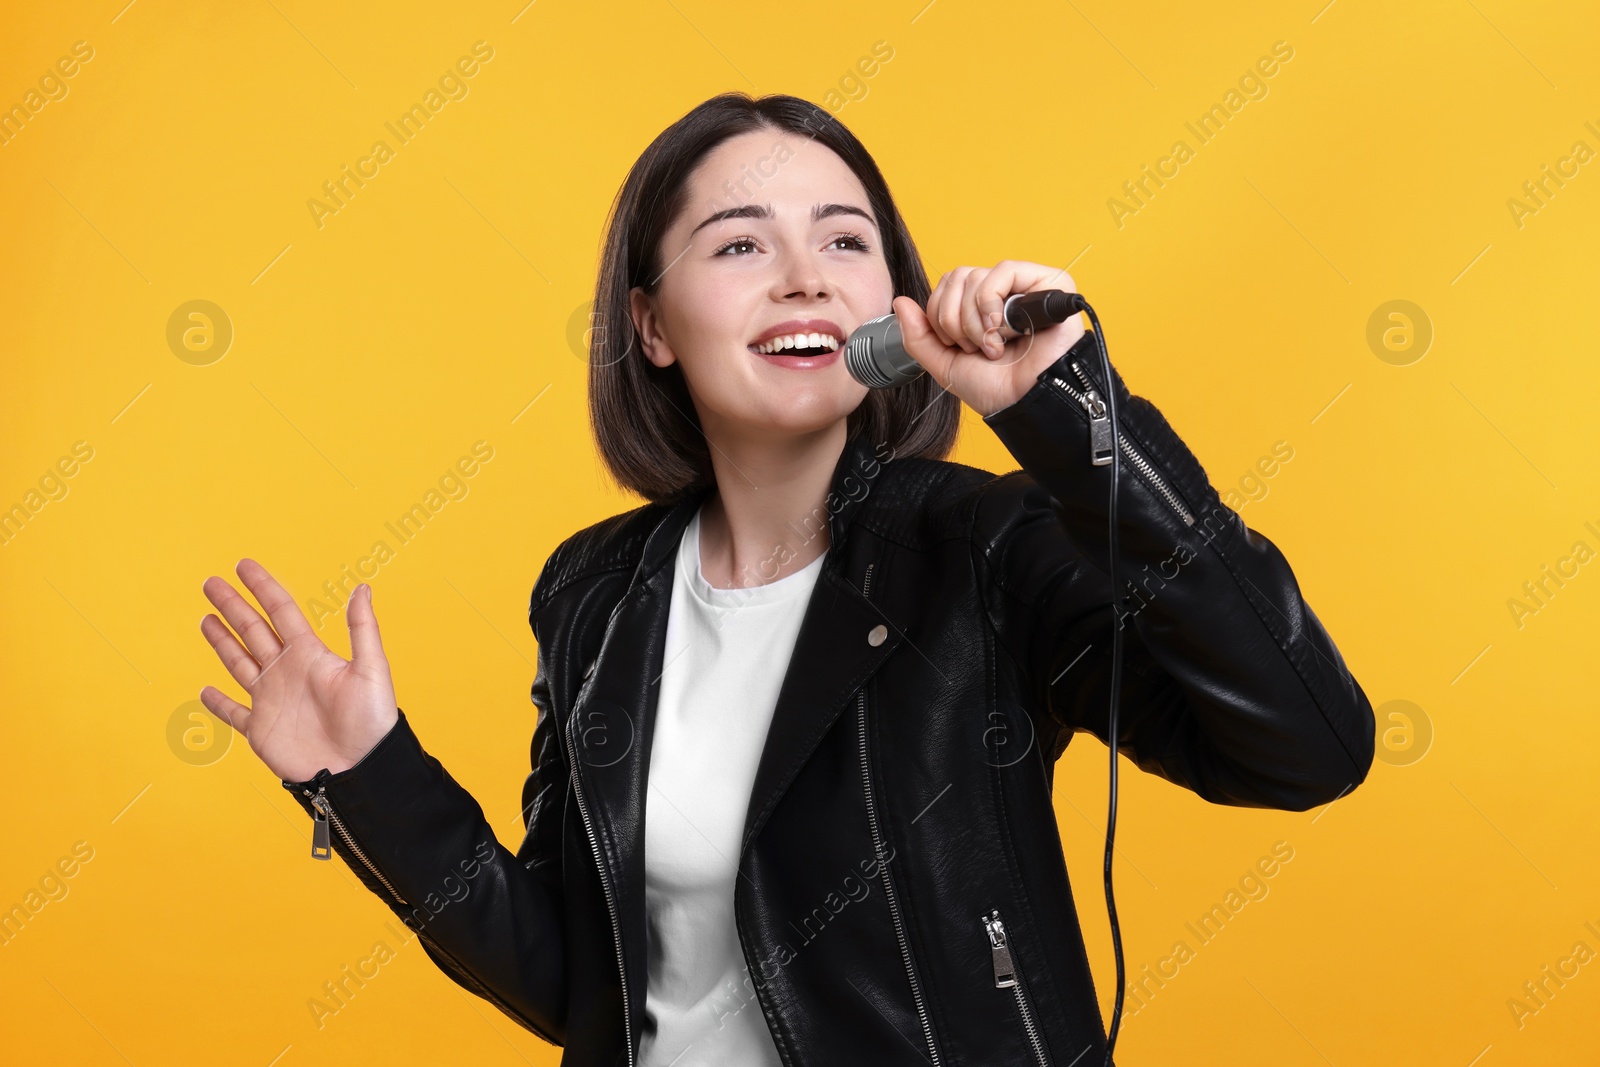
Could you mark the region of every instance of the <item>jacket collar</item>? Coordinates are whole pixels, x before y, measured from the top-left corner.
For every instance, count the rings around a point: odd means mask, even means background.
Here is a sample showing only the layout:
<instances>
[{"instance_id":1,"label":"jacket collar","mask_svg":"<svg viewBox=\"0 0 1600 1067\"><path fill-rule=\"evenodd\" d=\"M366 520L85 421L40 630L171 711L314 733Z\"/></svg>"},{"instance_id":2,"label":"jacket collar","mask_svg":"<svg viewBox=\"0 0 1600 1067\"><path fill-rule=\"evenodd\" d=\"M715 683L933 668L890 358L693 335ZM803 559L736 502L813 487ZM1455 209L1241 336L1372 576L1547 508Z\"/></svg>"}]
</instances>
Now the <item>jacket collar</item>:
<instances>
[{"instance_id":1,"label":"jacket collar","mask_svg":"<svg viewBox=\"0 0 1600 1067\"><path fill-rule=\"evenodd\" d=\"M615 900L630 988L630 1012L643 1012L646 979L644 868L644 822L650 747L664 656L665 635L675 568L669 564L691 517L711 491L706 488L671 506L648 537L630 587L614 610L589 680L568 716L566 730L584 810L592 825ZM830 545L806 608L757 768L742 834L740 867L770 813L849 700L903 640L903 627L862 593L863 576L874 555L868 538L851 541L848 535L866 499L877 489L884 466L865 437L848 440L836 465L827 500Z\"/></svg>"}]
</instances>

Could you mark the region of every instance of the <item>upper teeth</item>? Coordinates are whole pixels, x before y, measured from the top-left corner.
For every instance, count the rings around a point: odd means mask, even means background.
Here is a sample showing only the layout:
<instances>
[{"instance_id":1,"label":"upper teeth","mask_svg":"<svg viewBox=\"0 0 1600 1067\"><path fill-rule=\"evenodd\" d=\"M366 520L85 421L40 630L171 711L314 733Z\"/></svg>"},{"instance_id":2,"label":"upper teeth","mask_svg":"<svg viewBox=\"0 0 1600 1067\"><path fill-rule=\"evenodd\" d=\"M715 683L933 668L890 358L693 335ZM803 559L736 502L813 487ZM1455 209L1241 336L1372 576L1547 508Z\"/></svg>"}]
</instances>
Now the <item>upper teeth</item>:
<instances>
[{"instance_id":1,"label":"upper teeth","mask_svg":"<svg viewBox=\"0 0 1600 1067\"><path fill-rule=\"evenodd\" d=\"M754 346L759 353L772 354L781 350L796 348L815 348L820 347L832 349L839 347L839 342L833 335L822 333L801 333L780 336L758 345Z\"/></svg>"}]
</instances>

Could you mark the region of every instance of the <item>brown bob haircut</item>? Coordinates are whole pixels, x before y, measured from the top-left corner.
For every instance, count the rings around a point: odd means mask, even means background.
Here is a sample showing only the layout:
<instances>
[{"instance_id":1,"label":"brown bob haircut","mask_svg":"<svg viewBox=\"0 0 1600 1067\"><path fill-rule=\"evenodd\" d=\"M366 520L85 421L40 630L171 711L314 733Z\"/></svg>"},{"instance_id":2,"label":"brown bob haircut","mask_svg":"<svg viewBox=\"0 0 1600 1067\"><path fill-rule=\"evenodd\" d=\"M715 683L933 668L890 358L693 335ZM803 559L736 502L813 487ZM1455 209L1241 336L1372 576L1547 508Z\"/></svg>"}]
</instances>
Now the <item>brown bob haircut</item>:
<instances>
[{"instance_id":1,"label":"brown bob haircut","mask_svg":"<svg viewBox=\"0 0 1600 1067\"><path fill-rule=\"evenodd\" d=\"M660 246L663 236L686 206L689 176L709 152L731 137L763 128L807 136L831 148L861 180L877 223L894 292L925 306L932 291L913 241L876 164L859 140L826 109L798 97L776 94L758 97L731 91L702 102L659 134L632 166L612 206L596 284L589 344L589 416L601 459L617 483L654 503L674 503L715 483L710 451L680 366L656 367L646 358L636 336L630 310L630 291L635 285L654 296L663 270ZM847 438L865 435L875 445L887 446L889 456L943 459L954 445L960 423L960 400L925 373L912 382L888 389L872 389L847 419Z\"/></svg>"}]
</instances>

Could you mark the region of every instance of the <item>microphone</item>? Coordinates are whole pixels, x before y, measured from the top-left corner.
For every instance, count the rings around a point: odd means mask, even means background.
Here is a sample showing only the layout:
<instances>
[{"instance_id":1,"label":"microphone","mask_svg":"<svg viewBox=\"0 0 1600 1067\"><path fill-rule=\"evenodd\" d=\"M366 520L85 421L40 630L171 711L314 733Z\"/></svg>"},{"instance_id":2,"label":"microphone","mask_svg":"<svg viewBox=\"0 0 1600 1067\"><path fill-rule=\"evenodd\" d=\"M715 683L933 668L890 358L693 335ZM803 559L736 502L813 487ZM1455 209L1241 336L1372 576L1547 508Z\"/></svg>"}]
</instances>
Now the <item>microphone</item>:
<instances>
[{"instance_id":1,"label":"microphone","mask_svg":"<svg viewBox=\"0 0 1600 1067\"><path fill-rule=\"evenodd\" d=\"M887 388L913 381L925 371L905 350L897 316L892 312L864 322L852 333L845 346L844 361L849 372L857 381L872 388ZM1064 322L1070 315L1086 310L1087 304L1079 294L1060 290L1042 290L1008 296L1003 305L1001 335L1006 339Z\"/></svg>"}]
</instances>

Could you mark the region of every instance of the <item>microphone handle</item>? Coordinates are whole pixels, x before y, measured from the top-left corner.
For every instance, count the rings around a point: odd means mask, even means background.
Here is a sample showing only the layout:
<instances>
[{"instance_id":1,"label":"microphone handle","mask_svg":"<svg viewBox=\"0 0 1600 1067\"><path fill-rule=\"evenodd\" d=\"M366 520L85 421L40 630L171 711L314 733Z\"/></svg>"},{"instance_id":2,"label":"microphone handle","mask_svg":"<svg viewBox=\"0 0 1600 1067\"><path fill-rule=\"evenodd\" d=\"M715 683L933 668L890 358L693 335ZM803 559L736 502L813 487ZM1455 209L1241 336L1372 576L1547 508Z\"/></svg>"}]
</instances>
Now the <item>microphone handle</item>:
<instances>
[{"instance_id":1,"label":"microphone handle","mask_svg":"<svg viewBox=\"0 0 1600 1067\"><path fill-rule=\"evenodd\" d=\"M897 317L892 311L860 325L846 341L843 359L849 372L856 380L873 388L887 388L913 381L924 373L923 369L904 349ZM1086 310L1087 304L1079 294L1057 289L1010 295L1003 304L1001 334L1003 338L1030 333L1063 322L1071 315Z\"/></svg>"},{"instance_id":2,"label":"microphone handle","mask_svg":"<svg viewBox=\"0 0 1600 1067\"><path fill-rule=\"evenodd\" d=\"M1033 292L1012 295L1006 299L1003 309L1003 318L1006 325L1017 334L1027 334L1065 321L1070 315L1083 311L1087 305L1079 294L1058 290L1042 290Z\"/></svg>"}]
</instances>

